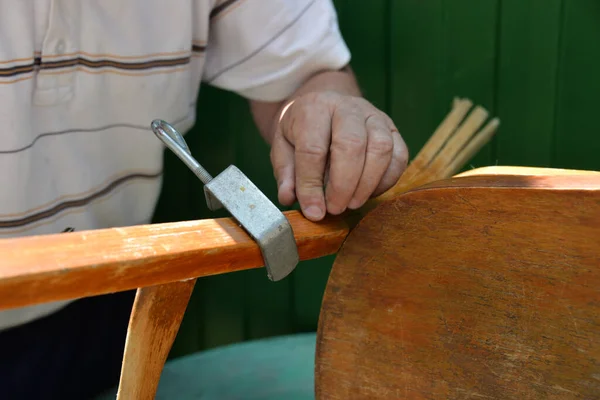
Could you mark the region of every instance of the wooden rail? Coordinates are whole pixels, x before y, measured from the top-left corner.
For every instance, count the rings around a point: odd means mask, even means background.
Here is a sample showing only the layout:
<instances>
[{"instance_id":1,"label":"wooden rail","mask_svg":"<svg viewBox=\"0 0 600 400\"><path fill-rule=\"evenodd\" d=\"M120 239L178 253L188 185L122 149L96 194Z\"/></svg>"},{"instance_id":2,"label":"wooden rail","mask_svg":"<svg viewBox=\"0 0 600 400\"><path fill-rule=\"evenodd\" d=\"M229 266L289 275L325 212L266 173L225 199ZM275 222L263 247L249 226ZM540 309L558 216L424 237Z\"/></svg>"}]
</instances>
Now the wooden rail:
<instances>
[{"instance_id":1,"label":"wooden rail","mask_svg":"<svg viewBox=\"0 0 600 400\"><path fill-rule=\"evenodd\" d=\"M135 226L0 240L0 309L11 308L53 301L92 296L248 269L258 268L264 265L260 250L255 241L231 218L220 218L195 221ZM319 223L309 221L296 211L290 211L285 213L293 228L301 259L306 260L336 253L350 229L348 222L340 217L333 217Z\"/></svg>"},{"instance_id":2,"label":"wooden rail","mask_svg":"<svg viewBox=\"0 0 600 400\"><path fill-rule=\"evenodd\" d=\"M231 217L184 222L145 225L0 240L0 310L47 302L85 297L186 280L206 276L262 267L263 259L256 243ZM481 170L487 175L457 178L438 181L414 190L467 185L489 185L489 181L501 181L503 185L522 185L525 180L530 187L543 187L552 182L553 187L569 188L573 186L597 188L599 173L590 171L571 171L504 168ZM318 223L307 220L297 211L285 212L293 228L301 259L308 260L336 253L357 221L357 213L348 213L342 216L331 216ZM497 171L509 172L513 175L498 176Z\"/></svg>"}]
</instances>

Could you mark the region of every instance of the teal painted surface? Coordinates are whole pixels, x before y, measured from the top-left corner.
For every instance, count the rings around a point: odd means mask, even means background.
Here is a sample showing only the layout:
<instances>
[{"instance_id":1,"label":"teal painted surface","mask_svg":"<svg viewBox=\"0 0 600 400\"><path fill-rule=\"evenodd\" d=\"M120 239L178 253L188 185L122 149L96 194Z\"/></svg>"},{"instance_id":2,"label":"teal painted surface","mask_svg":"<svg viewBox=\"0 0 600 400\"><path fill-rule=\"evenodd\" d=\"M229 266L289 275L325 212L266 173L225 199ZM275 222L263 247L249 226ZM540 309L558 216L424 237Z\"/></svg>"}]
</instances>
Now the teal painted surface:
<instances>
[{"instance_id":1,"label":"teal painted surface","mask_svg":"<svg viewBox=\"0 0 600 400\"><path fill-rule=\"evenodd\" d=\"M156 400L309 400L315 399L314 388L314 367L316 335L309 333L246 342L227 346L177 358L168 362L163 370L156 395ZM116 395L115 388L95 400L114 400Z\"/></svg>"},{"instance_id":2,"label":"teal painted surface","mask_svg":"<svg viewBox=\"0 0 600 400\"><path fill-rule=\"evenodd\" d=\"M499 164L543 166L600 170L600 130L597 123L598 95L600 89L600 2L596 0L394 0L336 0L342 31L353 53L352 64L366 97L391 115L408 144L413 157L446 114L454 96L467 96L501 118L502 123L496 139L469 163L471 167ZM290 278L278 283L269 282L263 270L246 271L199 280L171 356L248 340L316 329L321 298L334 257L302 263ZM215 174L234 162L275 202L276 190L266 146L253 124L246 102L237 96L203 86L198 102L198 123L186 137L194 154ZM209 212L204 206L201 183L173 156L167 153L164 189L158 205L155 222L209 218L225 214Z\"/></svg>"}]
</instances>

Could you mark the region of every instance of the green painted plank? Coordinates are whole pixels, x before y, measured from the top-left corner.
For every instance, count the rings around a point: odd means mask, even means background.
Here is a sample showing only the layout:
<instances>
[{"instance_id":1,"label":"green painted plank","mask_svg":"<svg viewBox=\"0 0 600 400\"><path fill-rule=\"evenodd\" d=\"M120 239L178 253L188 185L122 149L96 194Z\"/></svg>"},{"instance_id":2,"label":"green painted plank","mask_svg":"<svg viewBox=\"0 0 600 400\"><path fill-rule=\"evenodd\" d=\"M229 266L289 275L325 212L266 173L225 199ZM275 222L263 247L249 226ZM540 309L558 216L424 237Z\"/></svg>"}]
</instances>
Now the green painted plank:
<instances>
[{"instance_id":1,"label":"green painted plank","mask_svg":"<svg viewBox=\"0 0 600 400\"><path fill-rule=\"evenodd\" d=\"M204 325L204 317L200 290L195 290L192 294L182 322L176 338L170 351L169 355L169 359L177 358L185 355L203 350L202 342L204 338L202 328Z\"/></svg>"},{"instance_id":2,"label":"green painted plank","mask_svg":"<svg viewBox=\"0 0 600 400\"><path fill-rule=\"evenodd\" d=\"M600 3L596 0L564 0L564 16L559 58L558 92L558 105L556 113L556 127L553 166L567 168L600 170L600 131L598 127L598 94L600 92Z\"/></svg>"},{"instance_id":3,"label":"green painted plank","mask_svg":"<svg viewBox=\"0 0 600 400\"><path fill-rule=\"evenodd\" d=\"M558 51L561 11L561 0L503 0L501 8L500 44L499 50L497 106L498 114L501 119L501 126L496 139L498 163L503 165L538 166L550 166L552 156L555 107Z\"/></svg>"},{"instance_id":4,"label":"green painted plank","mask_svg":"<svg viewBox=\"0 0 600 400\"><path fill-rule=\"evenodd\" d=\"M411 152L411 157L415 156L450 109L452 99L456 96L465 96L482 105L493 113L494 109L495 61L498 0L484 0L480 1L460 0L449 1L437 0L425 1L413 0L391 1L391 85L392 89L391 112ZM471 162L475 166L489 165L493 158L491 148L488 144Z\"/></svg>"},{"instance_id":5,"label":"green painted plank","mask_svg":"<svg viewBox=\"0 0 600 400\"><path fill-rule=\"evenodd\" d=\"M385 110L388 90L387 72L388 72L386 39L387 29L387 12L388 2L384 0L372 0L367 3L348 0L336 0L335 4L342 34L349 47L352 54L351 65L356 75L363 93L366 98L377 106ZM320 311L321 302L334 257L325 257L320 259L302 262L293 275L294 282L293 293L294 314L296 331L307 331L316 330Z\"/></svg>"},{"instance_id":6,"label":"green painted plank","mask_svg":"<svg viewBox=\"0 0 600 400\"><path fill-rule=\"evenodd\" d=\"M388 8L388 0L370 0L367 4L350 0L336 1L336 6L339 10L340 29L345 40L351 51L352 56L351 65L357 76L364 97L381 109L385 110L388 89L388 64L387 39L389 27L389 22L387 18Z\"/></svg>"},{"instance_id":7,"label":"green painted plank","mask_svg":"<svg viewBox=\"0 0 600 400\"><path fill-rule=\"evenodd\" d=\"M294 274L293 307L295 332L308 332L316 330L320 313L322 299L335 256L329 256L318 259L301 262Z\"/></svg>"},{"instance_id":8,"label":"green painted plank","mask_svg":"<svg viewBox=\"0 0 600 400\"><path fill-rule=\"evenodd\" d=\"M496 111L495 99L497 36L497 31L499 0L445 0L443 4L442 18L443 40L442 51L444 55L443 86L441 101L438 105L442 114L437 123L449 112L450 100L455 96L462 96L470 98L474 103L483 106L493 115ZM473 166L484 166L496 163L492 144L487 144L469 163Z\"/></svg>"},{"instance_id":9,"label":"green painted plank","mask_svg":"<svg viewBox=\"0 0 600 400\"><path fill-rule=\"evenodd\" d=\"M428 1L410 0L392 1L389 16L391 21L390 42L390 73L391 102L390 107L391 115L409 148L411 157L415 156L434 130L443 114L443 108L438 105L444 101L448 107L450 99L442 98L444 83L443 79L442 24L443 0L432 0Z\"/></svg>"},{"instance_id":10,"label":"green painted plank","mask_svg":"<svg viewBox=\"0 0 600 400\"><path fill-rule=\"evenodd\" d=\"M244 283L243 276L236 274L226 274L199 279L194 295L198 294L198 302L201 308L200 314L194 317L199 320L200 330L198 337L200 349L207 349L244 341L246 338L245 334L244 303ZM193 311L186 312L186 318L194 316Z\"/></svg>"}]
</instances>

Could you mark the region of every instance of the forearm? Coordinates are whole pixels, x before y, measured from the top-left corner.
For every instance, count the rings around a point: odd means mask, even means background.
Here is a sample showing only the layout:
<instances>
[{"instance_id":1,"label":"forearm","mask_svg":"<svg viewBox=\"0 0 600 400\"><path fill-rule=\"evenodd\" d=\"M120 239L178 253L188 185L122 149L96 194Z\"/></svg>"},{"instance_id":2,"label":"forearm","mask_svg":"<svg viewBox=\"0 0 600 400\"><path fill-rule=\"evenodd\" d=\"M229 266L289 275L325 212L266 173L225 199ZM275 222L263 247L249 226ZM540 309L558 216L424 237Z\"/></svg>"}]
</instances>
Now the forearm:
<instances>
[{"instance_id":1,"label":"forearm","mask_svg":"<svg viewBox=\"0 0 600 400\"><path fill-rule=\"evenodd\" d=\"M331 91L345 95L354 96L362 96L354 74L349 66L337 71L325 71L314 75L310 78L287 99L281 102L270 102L250 101L252 115L261 135L267 143L271 144L276 125L287 106L300 96L306 94L313 92L318 92Z\"/></svg>"}]
</instances>

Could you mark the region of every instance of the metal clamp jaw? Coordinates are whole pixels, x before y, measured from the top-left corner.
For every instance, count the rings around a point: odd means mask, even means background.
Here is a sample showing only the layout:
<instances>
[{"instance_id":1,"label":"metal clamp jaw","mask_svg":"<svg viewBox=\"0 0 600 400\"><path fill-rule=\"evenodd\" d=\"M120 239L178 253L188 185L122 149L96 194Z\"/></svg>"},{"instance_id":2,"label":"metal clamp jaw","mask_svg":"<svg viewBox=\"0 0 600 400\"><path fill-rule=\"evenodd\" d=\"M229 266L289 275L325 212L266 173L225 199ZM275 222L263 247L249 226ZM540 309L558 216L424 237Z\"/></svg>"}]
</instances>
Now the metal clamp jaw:
<instances>
[{"instance_id":1,"label":"metal clamp jaw","mask_svg":"<svg viewBox=\"0 0 600 400\"><path fill-rule=\"evenodd\" d=\"M212 212L224 207L230 213L259 245L264 260L268 278L273 281L278 281L289 275L295 268L299 262L299 256L292 228L288 220L278 208L235 166L231 165L214 178L194 159L182 135L169 124L161 120L153 120L150 126L155 134L167 147L177 155L204 184L204 189L207 206Z\"/></svg>"}]
</instances>

